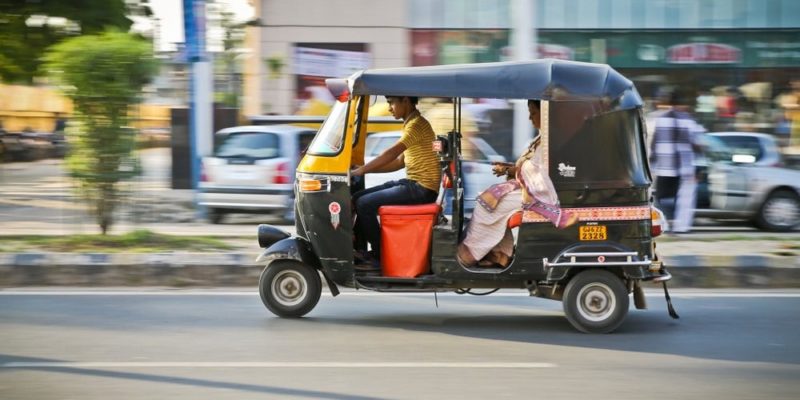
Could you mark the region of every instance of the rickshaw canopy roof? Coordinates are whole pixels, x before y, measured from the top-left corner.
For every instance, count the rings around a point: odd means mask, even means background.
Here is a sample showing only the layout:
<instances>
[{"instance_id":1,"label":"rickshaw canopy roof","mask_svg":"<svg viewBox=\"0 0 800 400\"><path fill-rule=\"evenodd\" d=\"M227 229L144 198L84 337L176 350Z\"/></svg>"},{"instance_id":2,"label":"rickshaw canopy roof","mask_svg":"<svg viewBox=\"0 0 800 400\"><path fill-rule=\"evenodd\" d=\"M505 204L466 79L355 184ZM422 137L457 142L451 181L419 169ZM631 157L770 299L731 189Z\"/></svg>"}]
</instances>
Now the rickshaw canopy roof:
<instances>
[{"instance_id":1,"label":"rickshaw canopy roof","mask_svg":"<svg viewBox=\"0 0 800 400\"><path fill-rule=\"evenodd\" d=\"M608 102L612 109L629 109L641 106L642 101L633 83L608 65L550 59L540 59L531 61L486 63L362 70L347 78L347 84L352 95L393 95L400 96L520 99L536 99L552 101L580 101L603 100ZM339 79L328 79L328 86L333 91L344 83Z\"/></svg>"}]
</instances>

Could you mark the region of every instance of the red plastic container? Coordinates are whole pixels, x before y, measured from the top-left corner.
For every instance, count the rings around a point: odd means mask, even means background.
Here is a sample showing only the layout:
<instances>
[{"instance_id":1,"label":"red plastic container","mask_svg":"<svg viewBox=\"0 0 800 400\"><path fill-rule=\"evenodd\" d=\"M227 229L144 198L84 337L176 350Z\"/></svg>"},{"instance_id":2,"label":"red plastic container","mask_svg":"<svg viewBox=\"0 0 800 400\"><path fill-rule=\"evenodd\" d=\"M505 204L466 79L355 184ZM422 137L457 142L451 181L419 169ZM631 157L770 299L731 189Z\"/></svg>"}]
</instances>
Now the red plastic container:
<instances>
[{"instance_id":1,"label":"red plastic container","mask_svg":"<svg viewBox=\"0 0 800 400\"><path fill-rule=\"evenodd\" d=\"M383 275L391 277L415 277L427 273L430 267L430 253L432 229L441 208L437 203L405 206L382 206L379 210L381 225L381 261Z\"/></svg>"}]
</instances>

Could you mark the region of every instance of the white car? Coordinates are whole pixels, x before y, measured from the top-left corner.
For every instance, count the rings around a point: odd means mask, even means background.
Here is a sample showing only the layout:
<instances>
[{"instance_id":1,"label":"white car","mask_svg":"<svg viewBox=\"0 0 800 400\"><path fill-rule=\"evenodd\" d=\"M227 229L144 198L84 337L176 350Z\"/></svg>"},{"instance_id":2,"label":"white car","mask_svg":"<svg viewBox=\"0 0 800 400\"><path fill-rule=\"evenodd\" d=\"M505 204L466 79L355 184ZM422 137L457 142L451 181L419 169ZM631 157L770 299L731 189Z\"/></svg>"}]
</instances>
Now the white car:
<instances>
[{"instance_id":1,"label":"white car","mask_svg":"<svg viewBox=\"0 0 800 400\"><path fill-rule=\"evenodd\" d=\"M743 132L708 133L708 136L718 142L712 162L708 164L707 187L708 202L702 201L703 192L698 192L698 202L701 207L708 206L696 210L696 216L720 219L737 218L750 219L763 229L773 231L788 231L800 227L800 171L783 167L777 144L772 136L764 134ZM700 186L704 183L701 175Z\"/></svg>"},{"instance_id":2,"label":"white car","mask_svg":"<svg viewBox=\"0 0 800 400\"><path fill-rule=\"evenodd\" d=\"M475 199L480 192L494 184L504 181L505 177L496 177L492 172L491 162L504 162L506 158L497 153L490 145L480 138L470 137L462 140L462 169L464 177L464 207L465 211L471 211L475 205ZM369 162L399 140L402 131L392 131L371 134L366 138L365 153L365 162ZM389 181L402 179L406 177L405 168L391 173L370 173L365 176L365 187L367 188L379 185Z\"/></svg>"},{"instance_id":3,"label":"white car","mask_svg":"<svg viewBox=\"0 0 800 400\"><path fill-rule=\"evenodd\" d=\"M775 138L771 135L762 133L740 132L714 132L709 134L721 140L726 146L730 148L734 156L738 159L733 161L746 163L761 166L782 166L782 158Z\"/></svg>"},{"instance_id":4,"label":"white car","mask_svg":"<svg viewBox=\"0 0 800 400\"><path fill-rule=\"evenodd\" d=\"M213 155L203 158L199 189L199 205L204 206L210 222L219 224L226 213L271 213L280 215L287 220L293 220L294 204L293 188L296 168L305 150L317 132L309 128L287 125L269 125L265 126L241 126L224 129L216 133Z\"/></svg>"}]
</instances>

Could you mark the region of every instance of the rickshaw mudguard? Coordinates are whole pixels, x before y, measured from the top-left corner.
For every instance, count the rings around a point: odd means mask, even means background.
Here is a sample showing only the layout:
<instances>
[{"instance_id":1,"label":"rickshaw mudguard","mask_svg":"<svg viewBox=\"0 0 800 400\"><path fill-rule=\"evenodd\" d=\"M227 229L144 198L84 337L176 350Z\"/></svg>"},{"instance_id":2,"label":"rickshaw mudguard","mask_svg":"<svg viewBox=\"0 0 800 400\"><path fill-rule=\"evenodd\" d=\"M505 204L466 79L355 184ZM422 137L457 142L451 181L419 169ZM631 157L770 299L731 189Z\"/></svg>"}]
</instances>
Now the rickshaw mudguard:
<instances>
[{"instance_id":1,"label":"rickshaw mudguard","mask_svg":"<svg viewBox=\"0 0 800 400\"><path fill-rule=\"evenodd\" d=\"M281 260L294 260L310 266L322 272L322 274L331 292L334 297L339 294L338 288L321 264L318 258L312 250L310 242L301 237L296 236L292 236L276 242L264 250L255 261L258 263L266 262L268 268L274 261Z\"/></svg>"}]
</instances>

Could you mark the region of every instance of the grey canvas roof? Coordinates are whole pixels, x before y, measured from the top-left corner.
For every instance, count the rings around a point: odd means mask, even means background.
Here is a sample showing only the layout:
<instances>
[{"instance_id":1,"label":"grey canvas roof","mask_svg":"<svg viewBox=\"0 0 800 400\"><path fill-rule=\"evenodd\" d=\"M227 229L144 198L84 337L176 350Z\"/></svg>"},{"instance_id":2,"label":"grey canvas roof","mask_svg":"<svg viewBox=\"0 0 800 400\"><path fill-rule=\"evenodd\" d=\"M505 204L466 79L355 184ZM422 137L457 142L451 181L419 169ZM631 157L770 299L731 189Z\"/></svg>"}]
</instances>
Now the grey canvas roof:
<instances>
[{"instance_id":1,"label":"grey canvas roof","mask_svg":"<svg viewBox=\"0 0 800 400\"><path fill-rule=\"evenodd\" d=\"M559 101L582 100L607 100L613 109L629 109L641 106L642 101L632 82L608 65L548 59L530 61L463 64L437 66L363 70L346 79L353 95L389 95L431 97L454 97L520 99L535 99ZM328 80L332 90L336 81L341 84L343 80Z\"/></svg>"}]
</instances>

